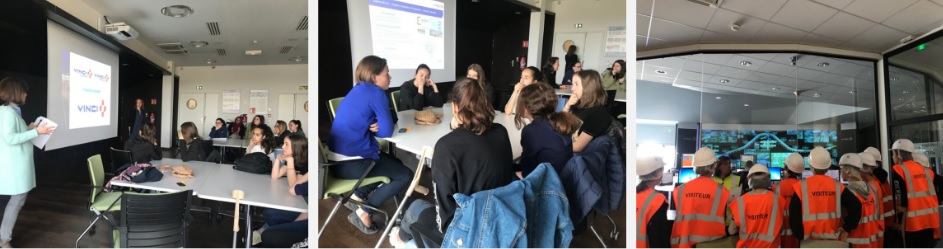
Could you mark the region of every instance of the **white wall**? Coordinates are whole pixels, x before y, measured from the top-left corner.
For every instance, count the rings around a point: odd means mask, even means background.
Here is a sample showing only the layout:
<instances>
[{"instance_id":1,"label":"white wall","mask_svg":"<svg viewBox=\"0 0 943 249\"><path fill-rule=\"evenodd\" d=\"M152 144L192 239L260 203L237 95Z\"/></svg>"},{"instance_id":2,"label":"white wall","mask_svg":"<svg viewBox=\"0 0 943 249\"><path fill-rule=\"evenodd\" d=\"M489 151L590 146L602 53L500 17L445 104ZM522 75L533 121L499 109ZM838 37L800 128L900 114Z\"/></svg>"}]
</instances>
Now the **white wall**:
<instances>
[{"instance_id":1,"label":"white wall","mask_svg":"<svg viewBox=\"0 0 943 249\"><path fill-rule=\"evenodd\" d=\"M51 3L89 25L95 28L101 33L104 29L105 22L103 20L103 15L98 11L91 7L83 1L79 0L47 0ZM121 41L121 43L144 57L154 63L161 66L167 65L168 60L148 47L143 42L136 40Z\"/></svg>"},{"instance_id":2,"label":"white wall","mask_svg":"<svg viewBox=\"0 0 943 249\"><path fill-rule=\"evenodd\" d=\"M559 1L541 0L541 2L546 1L551 11L555 13L554 31L554 35L565 33L602 33L601 44L597 45L598 51L592 51L601 56L605 55L604 44L609 26L626 26L626 0L601 0L583 1L569 0ZM586 46L580 47L577 52L581 60L588 61L593 60L589 64L598 65L598 68L588 68L584 67L584 69L593 69L601 72L612 65L614 61L620 59L627 60L627 58L608 57L590 58L583 56L585 54L595 54L588 51L582 51ZM583 24L582 28L575 28L574 25L578 23ZM527 3L532 1L521 0Z\"/></svg>"},{"instance_id":3,"label":"white wall","mask_svg":"<svg viewBox=\"0 0 943 249\"><path fill-rule=\"evenodd\" d=\"M269 108L267 112L271 117L266 116L266 124L273 126L278 115L279 104L278 100L279 94L308 94L306 90L299 90L299 86L308 85L308 65L301 64L296 65L230 66L216 66L215 69L207 66L193 67L178 67L176 72L180 79L180 86L179 93L214 93L219 94L221 102L223 90L240 90L240 110L240 114L222 114L222 103L219 103L219 107L217 111L221 117L229 121L238 115L249 113L249 90L269 90ZM207 117L208 122L213 120L217 117ZM202 90L197 90L197 86L203 86ZM307 127L314 127L307 124L302 124Z\"/></svg>"},{"instance_id":4,"label":"white wall","mask_svg":"<svg viewBox=\"0 0 943 249\"><path fill-rule=\"evenodd\" d=\"M651 143L655 144L670 145L674 146L676 142L675 139L676 136L675 125L647 124L636 124L636 130L638 135L636 140L638 144Z\"/></svg>"}]
</instances>

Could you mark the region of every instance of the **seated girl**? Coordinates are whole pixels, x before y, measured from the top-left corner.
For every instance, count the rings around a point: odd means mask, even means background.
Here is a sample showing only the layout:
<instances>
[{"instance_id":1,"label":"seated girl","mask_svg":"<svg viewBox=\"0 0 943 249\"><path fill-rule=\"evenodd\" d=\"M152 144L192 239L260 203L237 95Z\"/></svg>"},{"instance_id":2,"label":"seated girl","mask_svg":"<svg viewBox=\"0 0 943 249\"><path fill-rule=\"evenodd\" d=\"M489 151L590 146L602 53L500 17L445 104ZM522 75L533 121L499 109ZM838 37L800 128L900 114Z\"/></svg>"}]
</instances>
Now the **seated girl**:
<instances>
[{"instance_id":1,"label":"seated girl","mask_svg":"<svg viewBox=\"0 0 943 249\"><path fill-rule=\"evenodd\" d=\"M285 248L290 247L295 243L302 241L308 236L308 214L276 209L267 209L262 212L266 222L263 228L253 232L253 244L256 244L255 235L258 233L262 247L277 248ZM303 196L307 202L308 181L307 166L307 140L304 136L296 135L292 135L283 139L283 154L279 155L278 160L287 162L281 171L290 172L288 175L289 194Z\"/></svg>"},{"instance_id":2,"label":"seated girl","mask_svg":"<svg viewBox=\"0 0 943 249\"><path fill-rule=\"evenodd\" d=\"M149 163L153 160L159 160L163 158L156 138L156 134L154 125L150 123L144 123L137 135L136 135L127 141L124 146L124 150L129 151L131 154L133 163Z\"/></svg>"},{"instance_id":3,"label":"seated girl","mask_svg":"<svg viewBox=\"0 0 943 249\"><path fill-rule=\"evenodd\" d=\"M435 83L431 78L431 70L427 65L421 64L416 70L415 78L405 82L401 85L399 99L399 110L422 110L425 106L441 107L444 102Z\"/></svg>"},{"instance_id":4,"label":"seated girl","mask_svg":"<svg viewBox=\"0 0 943 249\"><path fill-rule=\"evenodd\" d=\"M577 137L573 143L573 152L579 153L587 146L594 137L605 136L608 129L611 123L611 117L606 106L607 95L601 84L600 78L598 72L594 70L583 70L573 76L573 93L564 108L565 112L573 113L583 121L582 125L577 133Z\"/></svg>"},{"instance_id":5,"label":"seated girl","mask_svg":"<svg viewBox=\"0 0 943 249\"><path fill-rule=\"evenodd\" d=\"M180 146L180 150L181 160L186 161L203 161L207 158L205 147L203 140L199 135L196 125L192 122L186 122L181 124L180 131L178 135L183 142Z\"/></svg>"},{"instance_id":6,"label":"seated girl","mask_svg":"<svg viewBox=\"0 0 943 249\"><path fill-rule=\"evenodd\" d=\"M210 135L210 138L227 138L229 134L225 121L221 118L217 118L214 125L211 129Z\"/></svg>"},{"instance_id":7,"label":"seated girl","mask_svg":"<svg viewBox=\"0 0 943 249\"><path fill-rule=\"evenodd\" d=\"M523 126L520 142L523 150L520 161L521 170L520 179L527 175L541 163L550 162L556 170L562 170L568 161L573 155L573 149L571 136L580 126L580 119L569 113L555 112L558 99L552 88L545 84L533 84L522 89L519 97L517 114L515 118L515 124L519 130ZM530 120L530 123L525 125L524 119Z\"/></svg>"},{"instance_id":8,"label":"seated girl","mask_svg":"<svg viewBox=\"0 0 943 249\"><path fill-rule=\"evenodd\" d=\"M545 82L543 75L540 70L535 67L531 66L524 69L521 73L521 77L519 82L514 86L514 90L509 100L504 109L505 115L509 115L513 114L516 109L517 100L520 92L524 87L528 86L537 82Z\"/></svg>"}]
</instances>

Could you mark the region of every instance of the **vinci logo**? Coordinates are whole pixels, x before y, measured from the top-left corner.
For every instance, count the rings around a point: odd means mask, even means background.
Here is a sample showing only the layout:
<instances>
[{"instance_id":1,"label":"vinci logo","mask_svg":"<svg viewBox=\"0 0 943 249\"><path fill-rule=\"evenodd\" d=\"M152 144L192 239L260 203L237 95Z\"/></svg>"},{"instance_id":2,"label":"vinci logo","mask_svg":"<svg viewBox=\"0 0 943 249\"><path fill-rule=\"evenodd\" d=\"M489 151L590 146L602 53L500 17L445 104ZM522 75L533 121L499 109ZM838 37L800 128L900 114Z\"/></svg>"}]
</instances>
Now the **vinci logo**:
<instances>
[{"instance_id":1,"label":"vinci logo","mask_svg":"<svg viewBox=\"0 0 943 249\"><path fill-rule=\"evenodd\" d=\"M90 69L88 70L81 69L77 68L74 68L73 71L78 74L88 78L92 78L93 75Z\"/></svg>"},{"instance_id":2,"label":"vinci logo","mask_svg":"<svg viewBox=\"0 0 943 249\"><path fill-rule=\"evenodd\" d=\"M103 99L100 105L77 105L79 112L84 113L97 113L95 112L101 113L101 117L104 117L106 109L105 103Z\"/></svg>"}]
</instances>

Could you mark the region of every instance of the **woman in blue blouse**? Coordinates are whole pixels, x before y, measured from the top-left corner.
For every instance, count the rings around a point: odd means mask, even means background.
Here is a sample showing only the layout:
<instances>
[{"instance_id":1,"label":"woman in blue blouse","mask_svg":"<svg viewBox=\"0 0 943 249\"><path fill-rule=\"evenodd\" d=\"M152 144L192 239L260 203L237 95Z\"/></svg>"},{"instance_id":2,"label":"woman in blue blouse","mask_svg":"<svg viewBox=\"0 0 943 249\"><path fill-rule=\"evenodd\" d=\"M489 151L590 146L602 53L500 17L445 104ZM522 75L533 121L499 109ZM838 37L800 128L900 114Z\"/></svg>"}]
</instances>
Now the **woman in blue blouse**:
<instances>
[{"instance_id":1,"label":"woman in blue blouse","mask_svg":"<svg viewBox=\"0 0 943 249\"><path fill-rule=\"evenodd\" d=\"M336 117L332 125L331 140L327 144L333 152L352 157L357 156L372 160L375 164L367 177L384 176L389 177L391 182L381 186L377 183L364 186L356 190L352 198L374 207L378 207L395 195L404 191L412 179L412 171L391 155L379 152L379 145L375 137L383 138L392 137L394 125L390 110L388 98L385 92L388 88L391 80L386 60L376 56L367 56L360 61L355 72L357 83L341 102L336 112ZM368 168L370 161L360 160L341 162L329 171L336 177L344 179L359 179ZM372 221L370 216L374 211L353 205L347 206L355 211L348 216L348 220L366 234L376 233L379 229ZM373 191L373 196L367 196Z\"/></svg>"}]
</instances>

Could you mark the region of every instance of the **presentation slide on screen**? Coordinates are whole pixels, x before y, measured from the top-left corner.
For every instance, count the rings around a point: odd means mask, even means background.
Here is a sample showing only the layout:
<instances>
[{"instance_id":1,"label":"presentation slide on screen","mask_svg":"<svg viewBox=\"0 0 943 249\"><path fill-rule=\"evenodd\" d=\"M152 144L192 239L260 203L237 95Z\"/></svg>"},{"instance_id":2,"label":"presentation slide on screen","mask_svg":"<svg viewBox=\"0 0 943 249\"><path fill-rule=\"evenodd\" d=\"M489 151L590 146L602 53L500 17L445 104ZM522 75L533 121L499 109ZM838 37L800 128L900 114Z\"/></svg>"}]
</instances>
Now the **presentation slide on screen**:
<instances>
[{"instance_id":1,"label":"presentation slide on screen","mask_svg":"<svg viewBox=\"0 0 943 249\"><path fill-rule=\"evenodd\" d=\"M112 50L50 20L47 24L48 43L47 110L43 116L58 123L55 133L51 136L46 144L46 150L51 150L84 144L116 137L119 129L117 123L119 110L116 105L118 97L118 70L119 60L117 52Z\"/></svg>"},{"instance_id":2,"label":"presentation slide on screen","mask_svg":"<svg viewBox=\"0 0 943 249\"><path fill-rule=\"evenodd\" d=\"M444 36L445 28L444 22L445 10L445 4L439 1L427 0L369 0L369 10L372 35L373 53L386 58L391 69L414 69L420 64L426 64L433 69L445 69L445 40Z\"/></svg>"},{"instance_id":3,"label":"presentation slide on screen","mask_svg":"<svg viewBox=\"0 0 943 249\"><path fill-rule=\"evenodd\" d=\"M70 92L69 129L75 129L103 126L108 126L111 122L110 113L112 110L108 107L111 102L111 66L102 63L71 52L68 55L68 63L69 73L67 78L63 73L63 85L69 85Z\"/></svg>"}]
</instances>

